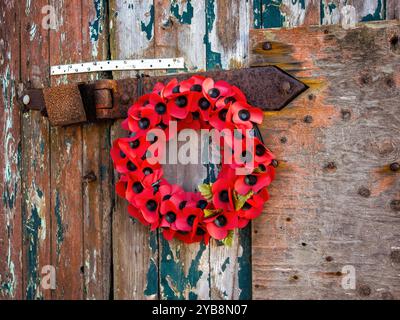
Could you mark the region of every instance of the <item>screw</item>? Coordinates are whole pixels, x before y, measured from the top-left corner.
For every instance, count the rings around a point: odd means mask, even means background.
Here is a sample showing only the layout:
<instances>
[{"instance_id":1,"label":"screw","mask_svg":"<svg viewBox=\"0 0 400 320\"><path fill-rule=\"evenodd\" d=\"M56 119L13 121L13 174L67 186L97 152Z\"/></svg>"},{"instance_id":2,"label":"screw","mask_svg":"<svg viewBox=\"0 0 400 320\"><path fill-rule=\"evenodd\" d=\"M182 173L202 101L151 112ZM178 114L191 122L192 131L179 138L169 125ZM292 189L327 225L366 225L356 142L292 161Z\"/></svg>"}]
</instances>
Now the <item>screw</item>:
<instances>
[{"instance_id":1,"label":"screw","mask_svg":"<svg viewBox=\"0 0 400 320\"><path fill-rule=\"evenodd\" d=\"M271 42L267 41L263 43L262 48L264 50L270 50L272 49L272 45Z\"/></svg>"},{"instance_id":2,"label":"screw","mask_svg":"<svg viewBox=\"0 0 400 320\"><path fill-rule=\"evenodd\" d=\"M30 102L30 96L28 95L24 95L23 98L23 103L24 105L28 105Z\"/></svg>"},{"instance_id":3,"label":"screw","mask_svg":"<svg viewBox=\"0 0 400 320\"><path fill-rule=\"evenodd\" d=\"M304 117L303 121L306 123L312 123L313 119L314 118L310 115L308 115Z\"/></svg>"},{"instance_id":4,"label":"screw","mask_svg":"<svg viewBox=\"0 0 400 320\"><path fill-rule=\"evenodd\" d=\"M400 168L400 164L397 162L393 162L395 163L390 164L390 170L394 172L398 171Z\"/></svg>"},{"instance_id":5,"label":"screw","mask_svg":"<svg viewBox=\"0 0 400 320\"><path fill-rule=\"evenodd\" d=\"M282 83L282 90L285 92L289 92L291 88L291 86L289 82L287 81L286 81Z\"/></svg>"},{"instance_id":6,"label":"screw","mask_svg":"<svg viewBox=\"0 0 400 320\"><path fill-rule=\"evenodd\" d=\"M360 187L358 190L358 194L363 197L368 198L371 194L370 190L365 187Z\"/></svg>"}]
</instances>

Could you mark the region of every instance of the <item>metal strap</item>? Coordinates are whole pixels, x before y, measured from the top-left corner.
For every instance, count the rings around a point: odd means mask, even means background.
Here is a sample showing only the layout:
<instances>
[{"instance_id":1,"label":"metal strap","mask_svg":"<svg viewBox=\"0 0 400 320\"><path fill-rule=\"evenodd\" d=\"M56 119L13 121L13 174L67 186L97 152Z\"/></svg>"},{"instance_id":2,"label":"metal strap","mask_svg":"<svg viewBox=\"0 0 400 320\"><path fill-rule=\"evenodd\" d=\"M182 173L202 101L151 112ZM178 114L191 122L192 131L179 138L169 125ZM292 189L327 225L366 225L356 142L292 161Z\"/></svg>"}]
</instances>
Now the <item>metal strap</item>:
<instances>
[{"instance_id":1,"label":"metal strap","mask_svg":"<svg viewBox=\"0 0 400 320\"><path fill-rule=\"evenodd\" d=\"M114 60L91 62L63 65L57 65L51 67L51 75L53 76L58 75L93 72L110 71L143 70L168 69L184 69L184 58L180 57L179 58L149 59L125 60Z\"/></svg>"}]
</instances>

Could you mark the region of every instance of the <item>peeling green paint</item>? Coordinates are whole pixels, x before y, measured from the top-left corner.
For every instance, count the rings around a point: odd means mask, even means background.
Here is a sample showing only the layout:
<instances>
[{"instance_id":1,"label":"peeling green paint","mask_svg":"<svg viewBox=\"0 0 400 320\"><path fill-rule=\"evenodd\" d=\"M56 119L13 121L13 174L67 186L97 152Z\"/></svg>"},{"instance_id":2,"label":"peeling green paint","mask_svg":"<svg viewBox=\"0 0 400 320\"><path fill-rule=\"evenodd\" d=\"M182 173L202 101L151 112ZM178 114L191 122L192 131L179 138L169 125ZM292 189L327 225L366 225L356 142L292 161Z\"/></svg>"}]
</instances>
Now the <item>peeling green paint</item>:
<instances>
[{"instance_id":1,"label":"peeling green paint","mask_svg":"<svg viewBox=\"0 0 400 320\"><path fill-rule=\"evenodd\" d=\"M39 236L39 232L42 222L38 212L37 206L33 205L29 219L26 221L25 230L26 237L29 243L29 248L27 254L27 278L26 299L30 300L43 298L40 294L37 289L40 284L40 278L38 272L38 258Z\"/></svg>"},{"instance_id":2,"label":"peeling green paint","mask_svg":"<svg viewBox=\"0 0 400 320\"><path fill-rule=\"evenodd\" d=\"M251 243L251 223L249 223L244 229L240 229L239 232L240 245L241 245L243 252L238 258L237 262L239 266L238 271L238 285L240 290L239 300L248 300L252 299L252 271L251 254L252 250Z\"/></svg>"},{"instance_id":3,"label":"peeling green paint","mask_svg":"<svg viewBox=\"0 0 400 320\"><path fill-rule=\"evenodd\" d=\"M253 27L257 29L262 27L262 1L260 0L253 0Z\"/></svg>"},{"instance_id":4,"label":"peeling green paint","mask_svg":"<svg viewBox=\"0 0 400 320\"><path fill-rule=\"evenodd\" d=\"M150 10L150 19L148 23L147 24L142 21L141 22L141 31L145 32L147 40L151 40L153 36L154 18L154 5L151 5Z\"/></svg>"},{"instance_id":5,"label":"peeling green paint","mask_svg":"<svg viewBox=\"0 0 400 320\"><path fill-rule=\"evenodd\" d=\"M177 300L185 298L184 294L189 288L189 299L197 299L197 294L190 289L195 288L203 273L199 268L201 258L207 247L202 243L195 257L191 262L187 276L185 276L184 267L180 260L180 250L176 249L175 256L167 240L160 236L161 248L162 248L160 256L161 260L160 262L162 266L160 274L160 284L162 292L162 298L165 299Z\"/></svg>"},{"instance_id":6,"label":"peeling green paint","mask_svg":"<svg viewBox=\"0 0 400 320\"><path fill-rule=\"evenodd\" d=\"M146 282L146 287L144 291L144 295L149 296L157 295L158 293L158 271L157 266L153 259L150 259L149 268L146 277L147 281Z\"/></svg>"},{"instance_id":7,"label":"peeling green paint","mask_svg":"<svg viewBox=\"0 0 400 320\"><path fill-rule=\"evenodd\" d=\"M93 20L89 22L89 30L90 38L92 45L92 55L95 59L96 58L98 54L98 44L99 36L103 31L103 25L105 17L105 12L106 4L105 0L94 0L95 16Z\"/></svg>"},{"instance_id":8,"label":"peeling green paint","mask_svg":"<svg viewBox=\"0 0 400 320\"><path fill-rule=\"evenodd\" d=\"M363 22L379 20L384 20L385 18L385 11L387 11L382 9L385 8L386 8L386 1L384 0L378 0L377 2L377 6L374 13L373 14L369 14L363 17L362 17L361 21Z\"/></svg>"},{"instance_id":9,"label":"peeling green paint","mask_svg":"<svg viewBox=\"0 0 400 320\"><path fill-rule=\"evenodd\" d=\"M285 19L285 16L281 14L280 8L282 1L283 0L262 0L262 26L263 28L267 28L282 27L284 23Z\"/></svg>"},{"instance_id":10,"label":"peeling green paint","mask_svg":"<svg viewBox=\"0 0 400 320\"><path fill-rule=\"evenodd\" d=\"M221 55L220 53L212 51L212 46L210 38L210 35L213 29L213 25L215 20L215 0L206 0L206 6L205 10L206 20L206 31L204 37L204 43L206 47L206 69L209 70L214 69L218 69L222 68Z\"/></svg>"},{"instance_id":11,"label":"peeling green paint","mask_svg":"<svg viewBox=\"0 0 400 320\"><path fill-rule=\"evenodd\" d=\"M61 206L60 195L58 190L56 190L56 197L55 201L54 212L56 220L57 231L56 232L56 249L58 257L60 255L61 245L64 239L64 228L62 222L61 210Z\"/></svg>"},{"instance_id":12,"label":"peeling green paint","mask_svg":"<svg viewBox=\"0 0 400 320\"><path fill-rule=\"evenodd\" d=\"M171 4L170 11L177 19L181 24L191 24L193 16L193 11L194 13L193 7L190 0L186 1L186 10L182 10L180 15L180 11L179 4L176 0L173 0Z\"/></svg>"},{"instance_id":13,"label":"peeling green paint","mask_svg":"<svg viewBox=\"0 0 400 320\"><path fill-rule=\"evenodd\" d=\"M230 259L231 258L227 257L221 267L222 272L224 272L229 264L230 263Z\"/></svg>"}]
</instances>

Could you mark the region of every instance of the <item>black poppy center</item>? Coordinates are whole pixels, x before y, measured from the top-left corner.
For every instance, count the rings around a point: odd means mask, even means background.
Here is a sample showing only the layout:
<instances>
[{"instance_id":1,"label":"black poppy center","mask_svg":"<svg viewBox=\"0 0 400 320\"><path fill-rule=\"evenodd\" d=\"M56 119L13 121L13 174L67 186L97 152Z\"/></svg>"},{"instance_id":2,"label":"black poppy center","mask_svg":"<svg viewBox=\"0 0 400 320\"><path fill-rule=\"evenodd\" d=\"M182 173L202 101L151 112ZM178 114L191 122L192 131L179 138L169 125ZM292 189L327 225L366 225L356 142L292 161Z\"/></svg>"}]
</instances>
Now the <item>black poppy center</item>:
<instances>
[{"instance_id":1,"label":"black poppy center","mask_svg":"<svg viewBox=\"0 0 400 320\"><path fill-rule=\"evenodd\" d=\"M187 105L187 101L188 102L186 97L184 96L179 96L175 101L176 104L179 108L183 108Z\"/></svg>"},{"instance_id":2,"label":"black poppy center","mask_svg":"<svg viewBox=\"0 0 400 320\"><path fill-rule=\"evenodd\" d=\"M130 161L127 162L127 167L129 171L135 171L137 168L135 164Z\"/></svg>"},{"instance_id":3,"label":"black poppy center","mask_svg":"<svg viewBox=\"0 0 400 320\"><path fill-rule=\"evenodd\" d=\"M225 97L224 103L227 104L231 102L232 103L236 101L237 100L233 97L227 97L226 99Z\"/></svg>"},{"instance_id":4,"label":"black poppy center","mask_svg":"<svg viewBox=\"0 0 400 320\"><path fill-rule=\"evenodd\" d=\"M219 111L218 116L220 120L225 121L226 121L226 118L228 110L227 109L223 109Z\"/></svg>"},{"instance_id":5,"label":"black poppy center","mask_svg":"<svg viewBox=\"0 0 400 320\"><path fill-rule=\"evenodd\" d=\"M165 113L167 109L166 105L163 103L162 102L158 103L155 107L155 109L156 113L160 115L165 114Z\"/></svg>"},{"instance_id":6,"label":"black poppy center","mask_svg":"<svg viewBox=\"0 0 400 320\"><path fill-rule=\"evenodd\" d=\"M126 156L126 155L121 149L120 154L121 159L122 158L125 158Z\"/></svg>"},{"instance_id":7,"label":"black poppy center","mask_svg":"<svg viewBox=\"0 0 400 320\"><path fill-rule=\"evenodd\" d=\"M246 184L250 186L254 186L257 182L257 176L253 175L247 175L244 180L245 184Z\"/></svg>"},{"instance_id":8,"label":"black poppy center","mask_svg":"<svg viewBox=\"0 0 400 320\"><path fill-rule=\"evenodd\" d=\"M170 211L166 214L165 218L168 223L172 223L175 222L176 218L176 214L174 212Z\"/></svg>"},{"instance_id":9,"label":"black poppy center","mask_svg":"<svg viewBox=\"0 0 400 320\"><path fill-rule=\"evenodd\" d=\"M246 121L250 119L250 114L248 110L243 109L241 110L240 110L238 114L239 118L243 121Z\"/></svg>"},{"instance_id":10,"label":"black poppy center","mask_svg":"<svg viewBox=\"0 0 400 320\"><path fill-rule=\"evenodd\" d=\"M220 91L216 88L213 88L209 90L208 93L211 98L216 98L220 95Z\"/></svg>"},{"instance_id":11,"label":"black poppy center","mask_svg":"<svg viewBox=\"0 0 400 320\"><path fill-rule=\"evenodd\" d=\"M217 217L214 222L217 227L224 227L227 223L227 218L223 215L221 215Z\"/></svg>"},{"instance_id":12,"label":"black poppy center","mask_svg":"<svg viewBox=\"0 0 400 320\"><path fill-rule=\"evenodd\" d=\"M147 118L142 118L141 120L140 118L138 125L139 123L139 128L143 130L147 129L150 125L150 120Z\"/></svg>"},{"instance_id":13,"label":"black poppy center","mask_svg":"<svg viewBox=\"0 0 400 320\"><path fill-rule=\"evenodd\" d=\"M262 144L258 144L256 147L256 155L258 156L260 156L264 155L266 151L264 146Z\"/></svg>"},{"instance_id":14,"label":"black poppy center","mask_svg":"<svg viewBox=\"0 0 400 320\"><path fill-rule=\"evenodd\" d=\"M150 211L155 211L157 208L157 203L156 201L151 199L152 200L148 200L146 204L146 208Z\"/></svg>"},{"instance_id":15,"label":"black poppy center","mask_svg":"<svg viewBox=\"0 0 400 320\"><path fill-rule=\"evenodd\" d=\"M147 167L143 169L144 176L145 174L146 176L153 173L153 170L151 168Z\"/></svg>"},{"instance_id":16,"label":"black poppy center","mask_svg":"<svg viewBox=\"0 0 400 320\"><path fill-rule=\"evenodd\" d=\"M135 182L132 187L133 192L137 194L141 193L144 189L141 183L139 182Z\"/></svg>"},{"instance_id":17,"label":"black poppy center","mask_svg":"<svg viewBox=\"0 0 400 320\"><path fill-rule=\"evenodd\" d=\"M210 106L211 105L209 101L205 98L204 97L200 99L198 103L199 107L203 110L207 110Z\"/></svg>"},{"instance_id":18,"label":"black poppy center","mask_svg":"<svg viewBox=\"0 0 400 320\"><path fill-rule=\"evenodd\" d=\"M242 210L246 210L244 211L251 209L252 206L247 202L246 201L242 208Z\"/></svg>"},{"instance_id":19,"label":"black poppy center","mask_svg":"<svg viewBox=\"0 0 400 320\"><path fill-rule=\"evenodd\" d=\"M196 235L201 236L205 234L205 231L201 228L197 228L196 233Z\"/></svg>"},{"instance_id":20,"label":"black poppy center","mask_svg":"<svg viewBox=\"0 0 400 320\"><path fill-rule=\"evenodd\" d=\"M190 91L193 91L202 92L202 86L199 84L194 84L190 89Z\"/></svg>"},{"instance_id":21,"label":"black poppy center","mask_svg":"<svg viewBox=\"0 0 400 320\"><path fill-rule=\"evenodd\" d=\"M140 142L139 140L135 140L130 142L130 147L133 149L135 149L139 147L140 143Z\"/></svg>"},{"instance_id":22,"label":"black poppy center","mask_svg":"<svg viewBox=\"0 0 400 320\"><path fill-rule=\"evenodd\" d=\"M187 218L187 222L189 226L193 226L194 221L196 217L195 215L191 215Z\"/></svg>"},{"instance_id":23,"label":"black poppy center","mask_svg":"<svg viewBox=\"0 0 400 320\"><path fill-rule=\"evenodd\" d=\"M259 164L259 166L258 166L260 170L264 172L265 170L266 172L266 166L263 164Z\"/></svg>"},{"instance_id":24,"label":"black poppy center","mask_svg":"<svg viewBox=\"0 0 400 320\"><path fill-rule=\"evenodd\" d=\"M193 120L198 120L200 116L199 112L195 111L197 112L193 112L192 114Z\"/></svg>"},{"instance_id":25,"label":"black poppy center","mask_svg":"<svg viewBox=\"0 0 400 320\"><path fill-rule=\"evenodd\" d=\"M180 86L179 85L175 86L172 90L172 93L179 93L180 91Z\"/></svg>"},{"instance_id":26,"label":"black poppy center","mask_svg":"<svg viewBox=\"0 0 400 320\"><path fill-rule=\"evenodd\" d=\"M252 160L252 156L250 152L244 151L243 151L241 155L242 157L242 161L245 162L250 162Z\"/></svg>"},{"instance_id":27,"label":"black poppy center","mask_svg":"<svg viewBox=\"0 0 400 320\"><path fill-rule=\"evenodd\" d=\"M169 200L171 197L171 195L166 195L163 197L163 201Z\"/></svg>"},{"instance_id":28,"label":"black poppy center","mask_svg":"<svg viewBox=\"0 0 400 320\"><path fill-rule=\"evenodd\" d=\"M187 203L187 201L182 201L181 203L180 201L179 208L181 211L184 207L185 209L185 207Z\"/></svg>"},{"instance_id":29,"label":"black poppy center","mask_svg":"<svg viewBox=\"0 0 400 320\"><path fill-rule=\"evenodd\" d=\"M206 208L208 203L207 202L207 201L202 199L197 202L197 207L203 210L204 209Z\"/></svg>"},{"instance_id":30,"label":"black poppy center","mask_svg":"<svg viewBox=\"0 0 400 320\"><path fill-rule=\"evenodd\" d=\"M223 190L219 193L219 197L220 201L225 202L225 203L229 202L229 195L227 190Z\"/></svg>"}]
</instances>

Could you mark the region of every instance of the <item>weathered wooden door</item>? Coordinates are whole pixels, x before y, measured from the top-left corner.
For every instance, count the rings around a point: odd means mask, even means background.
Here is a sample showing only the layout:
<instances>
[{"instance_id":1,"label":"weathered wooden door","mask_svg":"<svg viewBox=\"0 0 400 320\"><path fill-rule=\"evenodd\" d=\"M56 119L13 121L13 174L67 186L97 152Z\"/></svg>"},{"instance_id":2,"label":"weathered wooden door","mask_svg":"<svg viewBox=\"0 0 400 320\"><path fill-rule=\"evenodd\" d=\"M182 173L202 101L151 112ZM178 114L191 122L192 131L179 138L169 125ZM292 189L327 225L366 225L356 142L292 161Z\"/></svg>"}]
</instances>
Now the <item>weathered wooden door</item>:
<instances>
[{"instance_id":1,"label":"weathered wooden door","mask_svg":"<svg viewBox=\"0 0 400 320\"><path fill-rule=\"evenodd\" d=\"M245 0L110 0L32 1L2 0L0 4L0 65L2 85L0 119L3 148L0 154L0 168L2 204L0 215L0 299L196 299L333 298L400 298L400 285L398 274L400 264L399 221L400 217L399 146L400 29L398 21L371 23L367 21L399 18L400 8L397 0ZM112 77L116 79L136 75L128 72L51 77L48 70L51 65L95 60L184 56L187 71L239 68L250 65L276 65L308 84L310 89L283 110L265 113L262 135L280 161L277 177L270 190L271 200L265 210L265 215L237 234L232 247L219 246L215 241L208 246L170 243L128 217L125 203L114 194L114 174L109 154L111 140L123 134L118 121L51 128L46 118L35 112L22 113L16 101L20 90L27 87L39 88L63 83ZM171 171L178 181L210 176L210 172L194 173L188 167L179 175ZM50 289L40 283L53 265L56 271L56 289ZM343 282L354 270L356 287L346 287ZM356 27L351 24L360 21L365 23Z\"/></svg>"}]
</instances>

